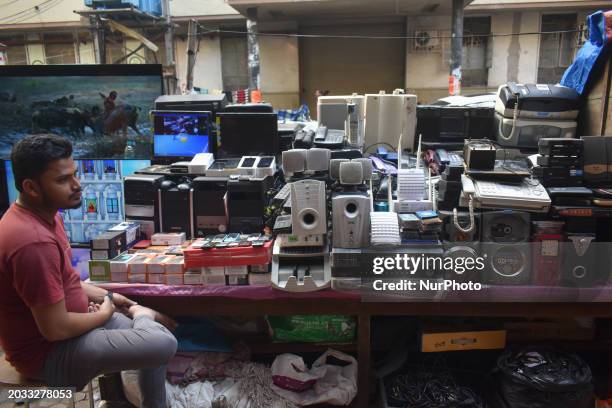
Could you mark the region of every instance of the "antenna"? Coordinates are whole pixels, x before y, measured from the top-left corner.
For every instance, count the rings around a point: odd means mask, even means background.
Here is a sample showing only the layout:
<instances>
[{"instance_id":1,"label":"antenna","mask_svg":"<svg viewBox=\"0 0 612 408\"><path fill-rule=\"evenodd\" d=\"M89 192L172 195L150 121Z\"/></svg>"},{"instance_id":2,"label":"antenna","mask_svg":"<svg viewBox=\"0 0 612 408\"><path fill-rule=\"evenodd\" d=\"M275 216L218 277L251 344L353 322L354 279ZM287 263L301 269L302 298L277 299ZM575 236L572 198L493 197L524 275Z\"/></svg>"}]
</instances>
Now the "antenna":
<instances>
[{"instance_id":1,"label":"antenna","mask_svg":"<svg viewBox=\"0 0 612 408\"><path fill-rule=\"evenodd\" d=\"M374 203L373 188L372 179L371 177L369 181L370 195L370 212L374 212Z\"/></svg>"},{"instance_id":2,"label":"antenna","mask_svg":"<svg viewBox=\"0 0 612 408\"><path fill-rule=\"evenodd\" d=\"M402 141L403 135L404 134L400 133L398 141L397 154L397 166L398 172L401 168L401 164L402 148Z\"/></svg>"},{"instance_id":3,"label":"antenna","mask_svg":"<svg viewBox=\"0 0 612 408\"><path fill-rule=\"evenodd\" d=\"M420 167L421 148L421 140L422 136L423 135L419 134L419 138L417 150L416 155L416 168L419 169Z\"/></svg>"},{"instance_id":4,"label":"antenna","mask_svg":"<svg viewBox=\"0 0 612 408\"><path fill-rule=\"evenodd\" d=\"M392 176L393 175L389 174L389 184L387 189L388 191L388 211L390 212L394 212L393 209L392 190Z\"/></svg>"}]
</instances>

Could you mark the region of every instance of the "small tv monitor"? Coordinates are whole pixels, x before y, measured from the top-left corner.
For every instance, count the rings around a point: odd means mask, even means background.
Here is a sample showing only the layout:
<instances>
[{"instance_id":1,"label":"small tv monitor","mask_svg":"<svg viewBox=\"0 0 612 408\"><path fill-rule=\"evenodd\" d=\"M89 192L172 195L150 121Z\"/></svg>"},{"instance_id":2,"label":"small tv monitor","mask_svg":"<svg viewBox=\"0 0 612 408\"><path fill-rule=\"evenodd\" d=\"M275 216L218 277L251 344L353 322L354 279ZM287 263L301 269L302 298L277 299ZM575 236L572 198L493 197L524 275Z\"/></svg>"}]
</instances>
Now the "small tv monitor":
<instances>
[{"instance_id":1,"label":"small tv monitor","mask_svg":"<svg viewBox=\"0 0 612 408\"><path fill-rule=\"evenodd\" d=\"M170 162L174 162L184 160L189 160L199 153L214 153L215 143L210 131L211 125L211 112L169 111L153 111L154 130L153 153L155 163Z\"/></svg>"},{"instance_id":2,"label":"small tv monitor","mask_svg":"<svg viewBox=\"0 0 612 408\"><path fill-rule=\"evenodd\" d=\"M114 65L56 65L0 66L0 158L9 159L11 147L19 140L29 134L52 133L67 137L73 144L73 157L77 159L151 159L152 130L148 112L153 108L155 100L163 93L162 66L154 64L118 64Z\"/></svg>"},{"instance_id":3,"label":"small tv monitor","mask_svg":"<svg viewBox=\"0 0 612 408\"><path fill-rule=\"evenodd\" d=\"M218 135L219 139L217 151L219 157L239 157L247 155L277 155L279 151L278 119L276 113L260 112L241 112L239 113L229 112L218 113L220 120L220 131Z\"/></svg>"}]
</instances>

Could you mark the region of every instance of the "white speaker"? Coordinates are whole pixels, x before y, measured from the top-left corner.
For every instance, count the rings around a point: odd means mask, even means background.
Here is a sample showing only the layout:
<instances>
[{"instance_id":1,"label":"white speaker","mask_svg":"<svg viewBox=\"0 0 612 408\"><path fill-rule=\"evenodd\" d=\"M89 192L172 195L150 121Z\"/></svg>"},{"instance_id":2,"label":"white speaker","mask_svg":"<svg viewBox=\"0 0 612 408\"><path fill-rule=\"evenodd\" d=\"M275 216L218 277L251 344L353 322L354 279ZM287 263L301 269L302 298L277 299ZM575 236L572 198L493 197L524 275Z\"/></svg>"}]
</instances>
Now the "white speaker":
<instances>
[{"instance_id":1,"label":"white speaker","mask_svg":"<svg viewBox=\"0 0 612 408\"><path fill-rule=\"evenodd\" d=\"M363 183L363 168L360 162L346 162L340 164L339 176L339 180L341 185L359 185Z\"/></svg>"},{"instance_id":2,"label":"white speaker","mask_svg":"<svg viewBox=\"0 0 612 408\"><path fill-rule=\"evenodd\" d=\"M334 248L364 248L369 246L370 240L369 236L370 230L370 198L366 195L362 193L350 194L343 193L332 197L332 220L333 232L332 236Z\"/></svg>"},{"instance_id":3,"label":"white speaker","mask_svg":"<svg viewBox=\"0 0 612 408\"><path fill-rule=\"evenodd\" d=\"M353 162L359 162L362 166L362 173L363 179L364 181L368 181L372 179L373 168L371 159L367 158L358 158L350 160Z\"/></svg>"},{"instance_id":4,"label":"white speaker","mask_svg":"<svg viewBox=\"0 0 612 408\"><path fill-rule=\"evenodd\" d=\"M327 233L326 206L326 196L325 183L322 181L306 179L291 183L291 208L292 234L300 236L306 235L323 234Z\"/></svg>"},{"instance_id":5,"label":"white speaker","mask_svg":"<svg viewBox=\"0 0 612 408\"><path fill-rule=\"evenodd\" d=\"M349 162L349 159L332 159L331 158L329 167L330 171L330 178L334 180L339 180L340 176L340 167L341 163Z\"/></svg>"},{"instance_id":6,"label":"white speaker","mask_svg":"<svg viewBox=\"0 0 612 408\"><path fill-rule=\"evenodd\" d=\"M304 172L306 168L307 154L307 149L293 149L282 152L282 169L285 174L292 174L297 173Z\"/></svg>"},{"instance_id":7,"label":"white speaker","mask_svg":"<svg viewBox=\"0 0 612 408\"><path fill-rule=\"evenodd\" d=\"M329 170L330 159L331 153L329 149L321 148L312 148L307 150L306 166L308 171L317 171L317 172Z\"/></svg>"}]
</instances>

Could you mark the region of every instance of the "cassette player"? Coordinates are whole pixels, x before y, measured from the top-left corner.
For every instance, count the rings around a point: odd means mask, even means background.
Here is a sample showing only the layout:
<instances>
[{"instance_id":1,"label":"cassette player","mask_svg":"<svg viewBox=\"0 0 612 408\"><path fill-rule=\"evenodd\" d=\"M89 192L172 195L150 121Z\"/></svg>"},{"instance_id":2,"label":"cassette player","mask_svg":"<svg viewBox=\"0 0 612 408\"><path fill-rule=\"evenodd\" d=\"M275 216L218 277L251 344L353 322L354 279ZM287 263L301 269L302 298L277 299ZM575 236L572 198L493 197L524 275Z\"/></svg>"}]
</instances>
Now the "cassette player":
<instances>
[{"instance_id":1,"label":"cassette player","mask_svg":"<svg viewBox=\"0 0 612 408\"><path fill-rule=\"evenodd\" d=\"M538 141L538 151L540 155L555 157L581 157L583 152L583 142L581 139L561 138L543 138Z\"/></svg>"},{"instance_id":2,"label":"cassette player","mask_svg":"<svg viewBox=\"0 0 612 408\"><path fill-rule=\"evenodd\" d=\"M584 172L581 168L559 167L535 167L531 170L533 171L533 176L539 179L542 185L549 187L574 187L583 185L584 180L583 177Z\"/></svg>"}]
</instances>

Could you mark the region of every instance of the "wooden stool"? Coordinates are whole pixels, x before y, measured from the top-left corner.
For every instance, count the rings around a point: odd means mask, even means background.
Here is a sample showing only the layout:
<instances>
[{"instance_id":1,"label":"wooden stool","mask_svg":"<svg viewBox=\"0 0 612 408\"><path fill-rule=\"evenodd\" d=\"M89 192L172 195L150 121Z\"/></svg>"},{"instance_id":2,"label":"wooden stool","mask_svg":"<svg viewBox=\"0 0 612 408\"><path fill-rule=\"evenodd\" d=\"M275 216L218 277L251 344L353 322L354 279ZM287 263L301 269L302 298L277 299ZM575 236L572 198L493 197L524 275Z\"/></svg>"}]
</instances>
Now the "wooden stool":
<instances>
[{"instance_id":1,"label":"wooden stool","mask_svg":"<svg viewBox=\"0 0 612 408\"><path fill-rule=\"evenodd\" d=\"M0 358L0 387L24 389L36 389L47 388L47 385L43 381L29 379L20 373L4 358ZM93 391L92 382L90 381L87 386L88 390L87 392L90 408L94 408ZM74 408L75 407L74 394L73 397L69 399L69 407ZM29 398L24 401L26 408L29 408L30 404Z\"/></svg>"}]
</instances>

